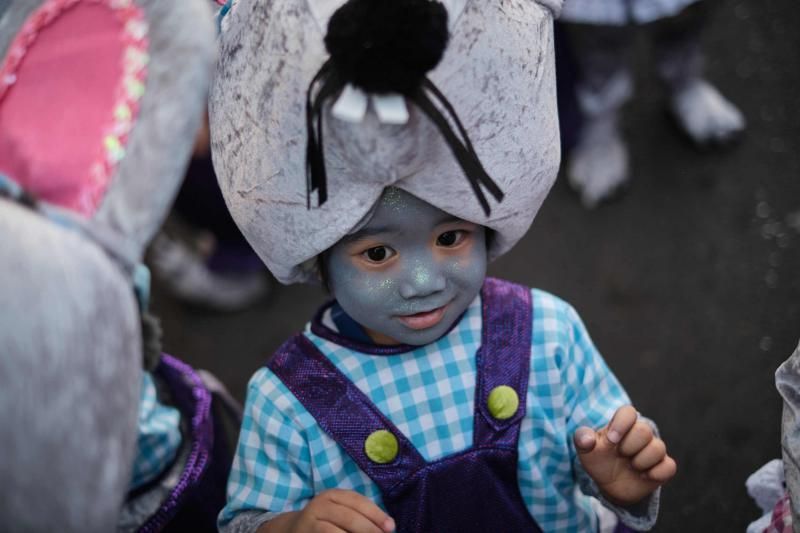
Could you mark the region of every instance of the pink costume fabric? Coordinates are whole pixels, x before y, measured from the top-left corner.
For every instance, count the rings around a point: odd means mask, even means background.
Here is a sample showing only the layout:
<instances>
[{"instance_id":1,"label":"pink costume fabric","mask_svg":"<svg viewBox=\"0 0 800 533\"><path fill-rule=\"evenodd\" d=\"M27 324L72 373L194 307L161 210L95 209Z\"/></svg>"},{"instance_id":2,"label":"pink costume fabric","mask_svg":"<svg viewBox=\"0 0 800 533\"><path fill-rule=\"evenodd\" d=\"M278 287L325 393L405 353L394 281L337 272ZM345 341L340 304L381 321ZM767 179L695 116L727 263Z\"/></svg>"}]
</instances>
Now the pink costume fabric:
<instances>
[{"instance_id":1,"label":"pink costume fabric","mask_svg":"<svg viewBox=\"0 0 800 533\"><path fill-rule=\"evenodd\" d=\"M124 154L124 145L136 114L138 99L142 96L146 74L147 50L146 27L141 10L130 2L77 2L73 0L52 0L41 7L29 20L11 45L4 64L0 68L0 169L38 198L88 217L95 212L109 184L114 167ZM61 80L56 88L51 82L55 77ZM90 49L92 61L85 60ZM57 17L60 24L50 25Z\"/></svg>"}]
</instances>

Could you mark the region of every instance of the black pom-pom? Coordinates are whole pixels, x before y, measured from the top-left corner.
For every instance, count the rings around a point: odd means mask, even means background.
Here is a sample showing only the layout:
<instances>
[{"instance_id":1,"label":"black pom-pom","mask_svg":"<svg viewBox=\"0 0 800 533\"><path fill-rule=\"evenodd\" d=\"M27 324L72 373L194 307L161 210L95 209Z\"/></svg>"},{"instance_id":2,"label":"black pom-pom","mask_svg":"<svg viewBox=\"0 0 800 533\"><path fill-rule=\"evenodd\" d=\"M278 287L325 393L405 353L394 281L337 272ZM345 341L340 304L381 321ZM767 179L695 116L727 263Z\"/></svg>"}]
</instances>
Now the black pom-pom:
<instances>
[{"instance_id":1,"label":"black pom-pom","mask_svg":"<svg viewBox=\"0 0 800 533\"><path fill-rule=\"evenodd\" d=\"M440 2L429 0L350 0L333 14L329 23L325 43L336 71L344 80L370 93L384 93L393 92L408 94L414 91L428 72L438 64L442 57L448 41L447 11Z\"/></svg>"}]
</instances>

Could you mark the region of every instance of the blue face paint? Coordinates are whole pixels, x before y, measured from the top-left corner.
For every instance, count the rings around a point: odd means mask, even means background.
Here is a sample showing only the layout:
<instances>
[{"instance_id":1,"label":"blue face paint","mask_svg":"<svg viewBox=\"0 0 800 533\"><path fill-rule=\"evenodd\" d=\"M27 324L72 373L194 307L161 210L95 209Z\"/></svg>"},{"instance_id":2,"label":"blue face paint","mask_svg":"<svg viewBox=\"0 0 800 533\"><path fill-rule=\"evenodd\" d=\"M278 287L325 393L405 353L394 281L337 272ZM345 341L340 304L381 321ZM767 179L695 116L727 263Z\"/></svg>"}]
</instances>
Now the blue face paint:
<instances>
[{"instance_id":1,"label":"blue face paint","mask_svg":"<svg viewBox=\"0 0 800 533\"><path fill-rule=\"evenodd\" d=\"M454 217L399 189L388 188L383 193L368 223L355 233L344 238L326 252L325 257L331 291L345 312L362 325L376 342L424 345L434 341L443 335L461 315L479 292L486 274L487 256L484 227Z\"/></svg>"}]
</instances>

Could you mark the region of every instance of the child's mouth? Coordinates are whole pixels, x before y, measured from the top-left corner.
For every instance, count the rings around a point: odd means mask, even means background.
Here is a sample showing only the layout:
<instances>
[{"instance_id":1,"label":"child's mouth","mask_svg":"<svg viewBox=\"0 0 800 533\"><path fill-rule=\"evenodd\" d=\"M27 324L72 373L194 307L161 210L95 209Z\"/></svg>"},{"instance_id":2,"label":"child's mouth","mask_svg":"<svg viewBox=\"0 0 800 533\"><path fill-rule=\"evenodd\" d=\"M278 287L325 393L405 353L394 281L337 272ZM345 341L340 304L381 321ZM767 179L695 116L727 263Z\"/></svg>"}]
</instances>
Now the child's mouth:
<instances>
[{"instance_id":1,"label":"child's mouth","mask_svg":"<svg viewBox=\"0 0 800 533\"><path fill-rule=\"evenodd\" d=\"M443 318L447 305L428 311L410 315L398 316L398 318L403 324L411 329L420 330L430 328L438 324Z\"/></svg>"}]
</instances>

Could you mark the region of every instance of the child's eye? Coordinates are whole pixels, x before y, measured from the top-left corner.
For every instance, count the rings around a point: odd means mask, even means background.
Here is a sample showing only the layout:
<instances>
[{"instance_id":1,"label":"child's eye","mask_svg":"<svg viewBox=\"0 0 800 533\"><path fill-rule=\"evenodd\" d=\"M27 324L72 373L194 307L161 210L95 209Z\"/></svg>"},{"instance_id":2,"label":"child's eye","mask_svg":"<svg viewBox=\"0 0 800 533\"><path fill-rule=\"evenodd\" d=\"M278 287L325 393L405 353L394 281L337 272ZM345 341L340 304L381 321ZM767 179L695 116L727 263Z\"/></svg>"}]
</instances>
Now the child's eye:
<instances>
[{"instance_id":1,"label":"child's eye","mask_svg":"<svg viewBox=\"0 0 800 533\"><path fill-rule=\"evenodd\" d=\"M453 230L451 231L447 231L443 233L437 237L437 245L444 247L452 247L460 244L464 239L467 233L463 230Z\"/></svg>"},{"instance_id":2,"label":"child's eye","mask_svg":"<svg viewBox=\"0 0 800 533\"><path fill-rule=\"evenodd\" d=\"M374 263L382 263L386 261L393 256L395 252L392 249L385 246L377 246L365 250L362 254L369 262Z\"/></svg>"}]
</instances>

